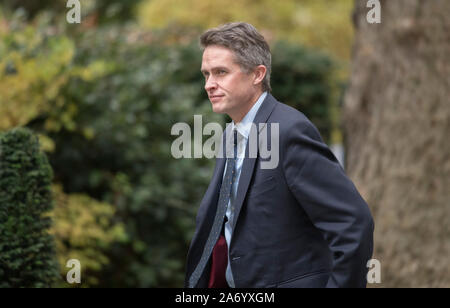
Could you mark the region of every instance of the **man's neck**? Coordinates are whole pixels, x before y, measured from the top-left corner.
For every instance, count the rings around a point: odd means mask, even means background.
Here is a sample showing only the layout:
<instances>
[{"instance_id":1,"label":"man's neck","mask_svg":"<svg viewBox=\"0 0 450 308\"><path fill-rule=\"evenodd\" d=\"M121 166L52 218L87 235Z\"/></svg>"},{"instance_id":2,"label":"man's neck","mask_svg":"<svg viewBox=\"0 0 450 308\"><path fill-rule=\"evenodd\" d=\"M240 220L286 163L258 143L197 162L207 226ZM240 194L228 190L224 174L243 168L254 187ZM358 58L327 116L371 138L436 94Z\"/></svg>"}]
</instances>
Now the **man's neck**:
<instances>
[{"instance_id":1,"label":"man's neck","mask_svg":"<svg viewBox=\"0 0 450 308\"><path fill-rule=\"evenodd\" d=\"M237 116L230 116L235 124L237 124L241 122L242 120L255 104L263 93L264 92L260 91L250 100L252 102L249 104L245 105L246 108L241 111Z\"/></svg>"}]
</instances>

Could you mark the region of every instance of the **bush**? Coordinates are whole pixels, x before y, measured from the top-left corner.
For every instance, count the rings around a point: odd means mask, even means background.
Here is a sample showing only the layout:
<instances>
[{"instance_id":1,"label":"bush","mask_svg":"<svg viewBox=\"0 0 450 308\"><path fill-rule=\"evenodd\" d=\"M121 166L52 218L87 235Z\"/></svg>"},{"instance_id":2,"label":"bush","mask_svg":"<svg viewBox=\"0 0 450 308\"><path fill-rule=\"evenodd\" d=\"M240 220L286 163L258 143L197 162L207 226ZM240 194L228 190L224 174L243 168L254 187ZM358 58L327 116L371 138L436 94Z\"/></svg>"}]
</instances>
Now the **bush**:
<instances>
[{"instance_id":1,"label":"bush","mask_svg":"<svg viewBox=\"0 0 450 308\"><path fill-rule=\"evenodd\" d=\"M54 224L50 234L55 235L57 255L60 266L60 272L63 279L56 286L58 287L81 286L77 284L70 285L66 282L65 278L69 269L66 266L67 261L71 259L76 259L80 261L81 269L80 275L82 287L93 287L101 285L103 282L99 280L99 273L110 261L106 254L109 250L112 243L120 241L125 241L125 235L123 225L113 223L113 219L115 212L115 208L111 205L107 203L98 201L84 194L72 194L68 195L64 193L60 185L52 185L52 190L55 207L51 214Z\"/></svg>"},{"instance_id":2,"label":"bush","mask_svg":"<svg viewBox=\"0 0 450 308\"><path fill-rule=\"evenodd\" d=\"M0 135L0 287L50 287L58 276L58 266L55 255L54 238L48 234L48 230L51 226L51 219L45 215L53 208L51 190L52 170L45 155L39 149L38 139L28 129L16 129Z\"/></svg>"},{"instance_id":3,"label":"bush","mask_svg":"<svg viewBox=\"0 0 450 308\"><path fill-rule=\"evenodd\" d=\"M289 44L285 42L278 42L272 49L273 57L271 82L274 96L279 100L301 111L316 125L326 143L330 141L331 133L333 126L333 121L330 108L335 95L336 80L333 80L333 74L336 69L336 64L331 58L324 54L298 45Z\"/></svg>"},{"instance_id":4,"label":"bush","mask_svg":"<svg viewBox=\"0 0 450 308\"><path fill-rule=\"evenodd\" d=\"M99 59L114 64L112 70L104 76L91 80L71 79L61 94L69 102L78 108L73 118L76 128L71 131L65 128L48 134L57 145L49 157L56 172L56 179L62 183L66 192L71 195L82 192L117 207L116 219L124 223L129 241L125 243L114 243L109 253L110 264L99 278L100 286L132 286L141 287L164 286L172 287L182 285L185 259L189 242L192 237L197 206L211 175L213 161L196 159L176 160L171 156L170 147L175 137L170 134L172 124L183 121L193 126L193 114L205 114L204 121L214 121L223 122L223 116L213 115L202 87L203 80L199 71L201 56L195 45L164 47L157 43L143 44L125 42L127 38L119 32L89 32L78 45L75 61L79 66L86 66Z\"/></svg>"}]
</instances>

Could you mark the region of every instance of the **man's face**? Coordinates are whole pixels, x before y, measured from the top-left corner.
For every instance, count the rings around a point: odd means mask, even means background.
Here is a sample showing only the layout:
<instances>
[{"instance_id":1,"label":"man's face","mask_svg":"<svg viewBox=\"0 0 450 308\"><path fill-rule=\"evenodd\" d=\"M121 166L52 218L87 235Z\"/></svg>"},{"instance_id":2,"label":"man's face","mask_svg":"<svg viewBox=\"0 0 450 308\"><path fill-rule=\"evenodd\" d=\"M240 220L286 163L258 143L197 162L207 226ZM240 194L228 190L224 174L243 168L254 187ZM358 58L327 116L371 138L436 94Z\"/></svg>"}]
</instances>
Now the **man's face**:
<instances>
[{"instance_id":1,"label":"man's face","mask_svg":"<svg viewBox=\"0 0 450 308\"><path fill-rule=\"evenodd\" d=\"M216 45L211 45L206 48L203 54L201 70L205 78L205 87L212 105L213 111L217 113L226 113L235 121L239 122L248 111L253 101L257 94L258 88L253 84L255 77L253 73L247 74L242 72L240 66L234 62L234 54L230 49Z\"/></svg>"}]
</instances>

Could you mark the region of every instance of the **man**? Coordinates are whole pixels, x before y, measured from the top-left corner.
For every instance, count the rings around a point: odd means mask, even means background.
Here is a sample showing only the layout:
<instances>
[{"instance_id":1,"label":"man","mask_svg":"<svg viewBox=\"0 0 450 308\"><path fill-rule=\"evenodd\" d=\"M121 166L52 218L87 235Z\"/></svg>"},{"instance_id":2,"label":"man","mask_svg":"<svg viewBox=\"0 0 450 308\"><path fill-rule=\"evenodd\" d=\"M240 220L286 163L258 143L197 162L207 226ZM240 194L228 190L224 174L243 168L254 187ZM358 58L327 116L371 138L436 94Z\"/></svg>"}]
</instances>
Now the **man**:
<instances>
[{"instance_id":1,"label":"man","mask_svg":"<svg viewBox=\"0 0 450 308\"><path fill-rule=\"evenodd\" d=\"M228 114L233 121L224 134L223 147L227 147L225 139L232 139L231 146L235 155L217 158L213 177L198 210L196 230L187 255L185 287L366 287L366 265L372 254L374 224L368 207L329 149L323 142L315 126L300 112L277 101L270 93L271 54L267 43L254 27L246 23L231 23L205 32L201 37L203 55L201 71L205 78L205 86L214 112ZM263 160L259 150L256 157L249 156L249 146L255 129L261 138L261 122L269 133L272 126L278 125L279 163L271 168L262 168ZM265 145L272 147L270 139Z\"/></svg>"}]
</instances>

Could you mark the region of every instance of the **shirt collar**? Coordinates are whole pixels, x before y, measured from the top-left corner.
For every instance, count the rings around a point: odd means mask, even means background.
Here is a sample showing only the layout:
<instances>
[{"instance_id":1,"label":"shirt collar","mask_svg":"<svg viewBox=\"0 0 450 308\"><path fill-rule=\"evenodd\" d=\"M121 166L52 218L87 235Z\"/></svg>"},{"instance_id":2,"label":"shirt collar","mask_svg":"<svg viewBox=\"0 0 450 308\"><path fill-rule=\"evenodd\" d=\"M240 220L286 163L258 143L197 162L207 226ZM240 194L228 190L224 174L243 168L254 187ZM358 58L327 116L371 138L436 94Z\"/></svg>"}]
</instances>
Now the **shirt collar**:
<instances>
[{"instance_id":1,"label":"shirt collar","mask_svg":"<svg viewBox=\"0 0 450 308\"><path fill-rule=\"evenodd\" d=\"M257 101L252 107L242 120L242 121L235 125L234 121L232 121L232 129L236 128L239 133L246 139L248 139L248 136L250 132L251 126L256 115L260 107L267 95L267 92L263 92L265 93L262 93Z\"/></svg>"}]
</instances>

